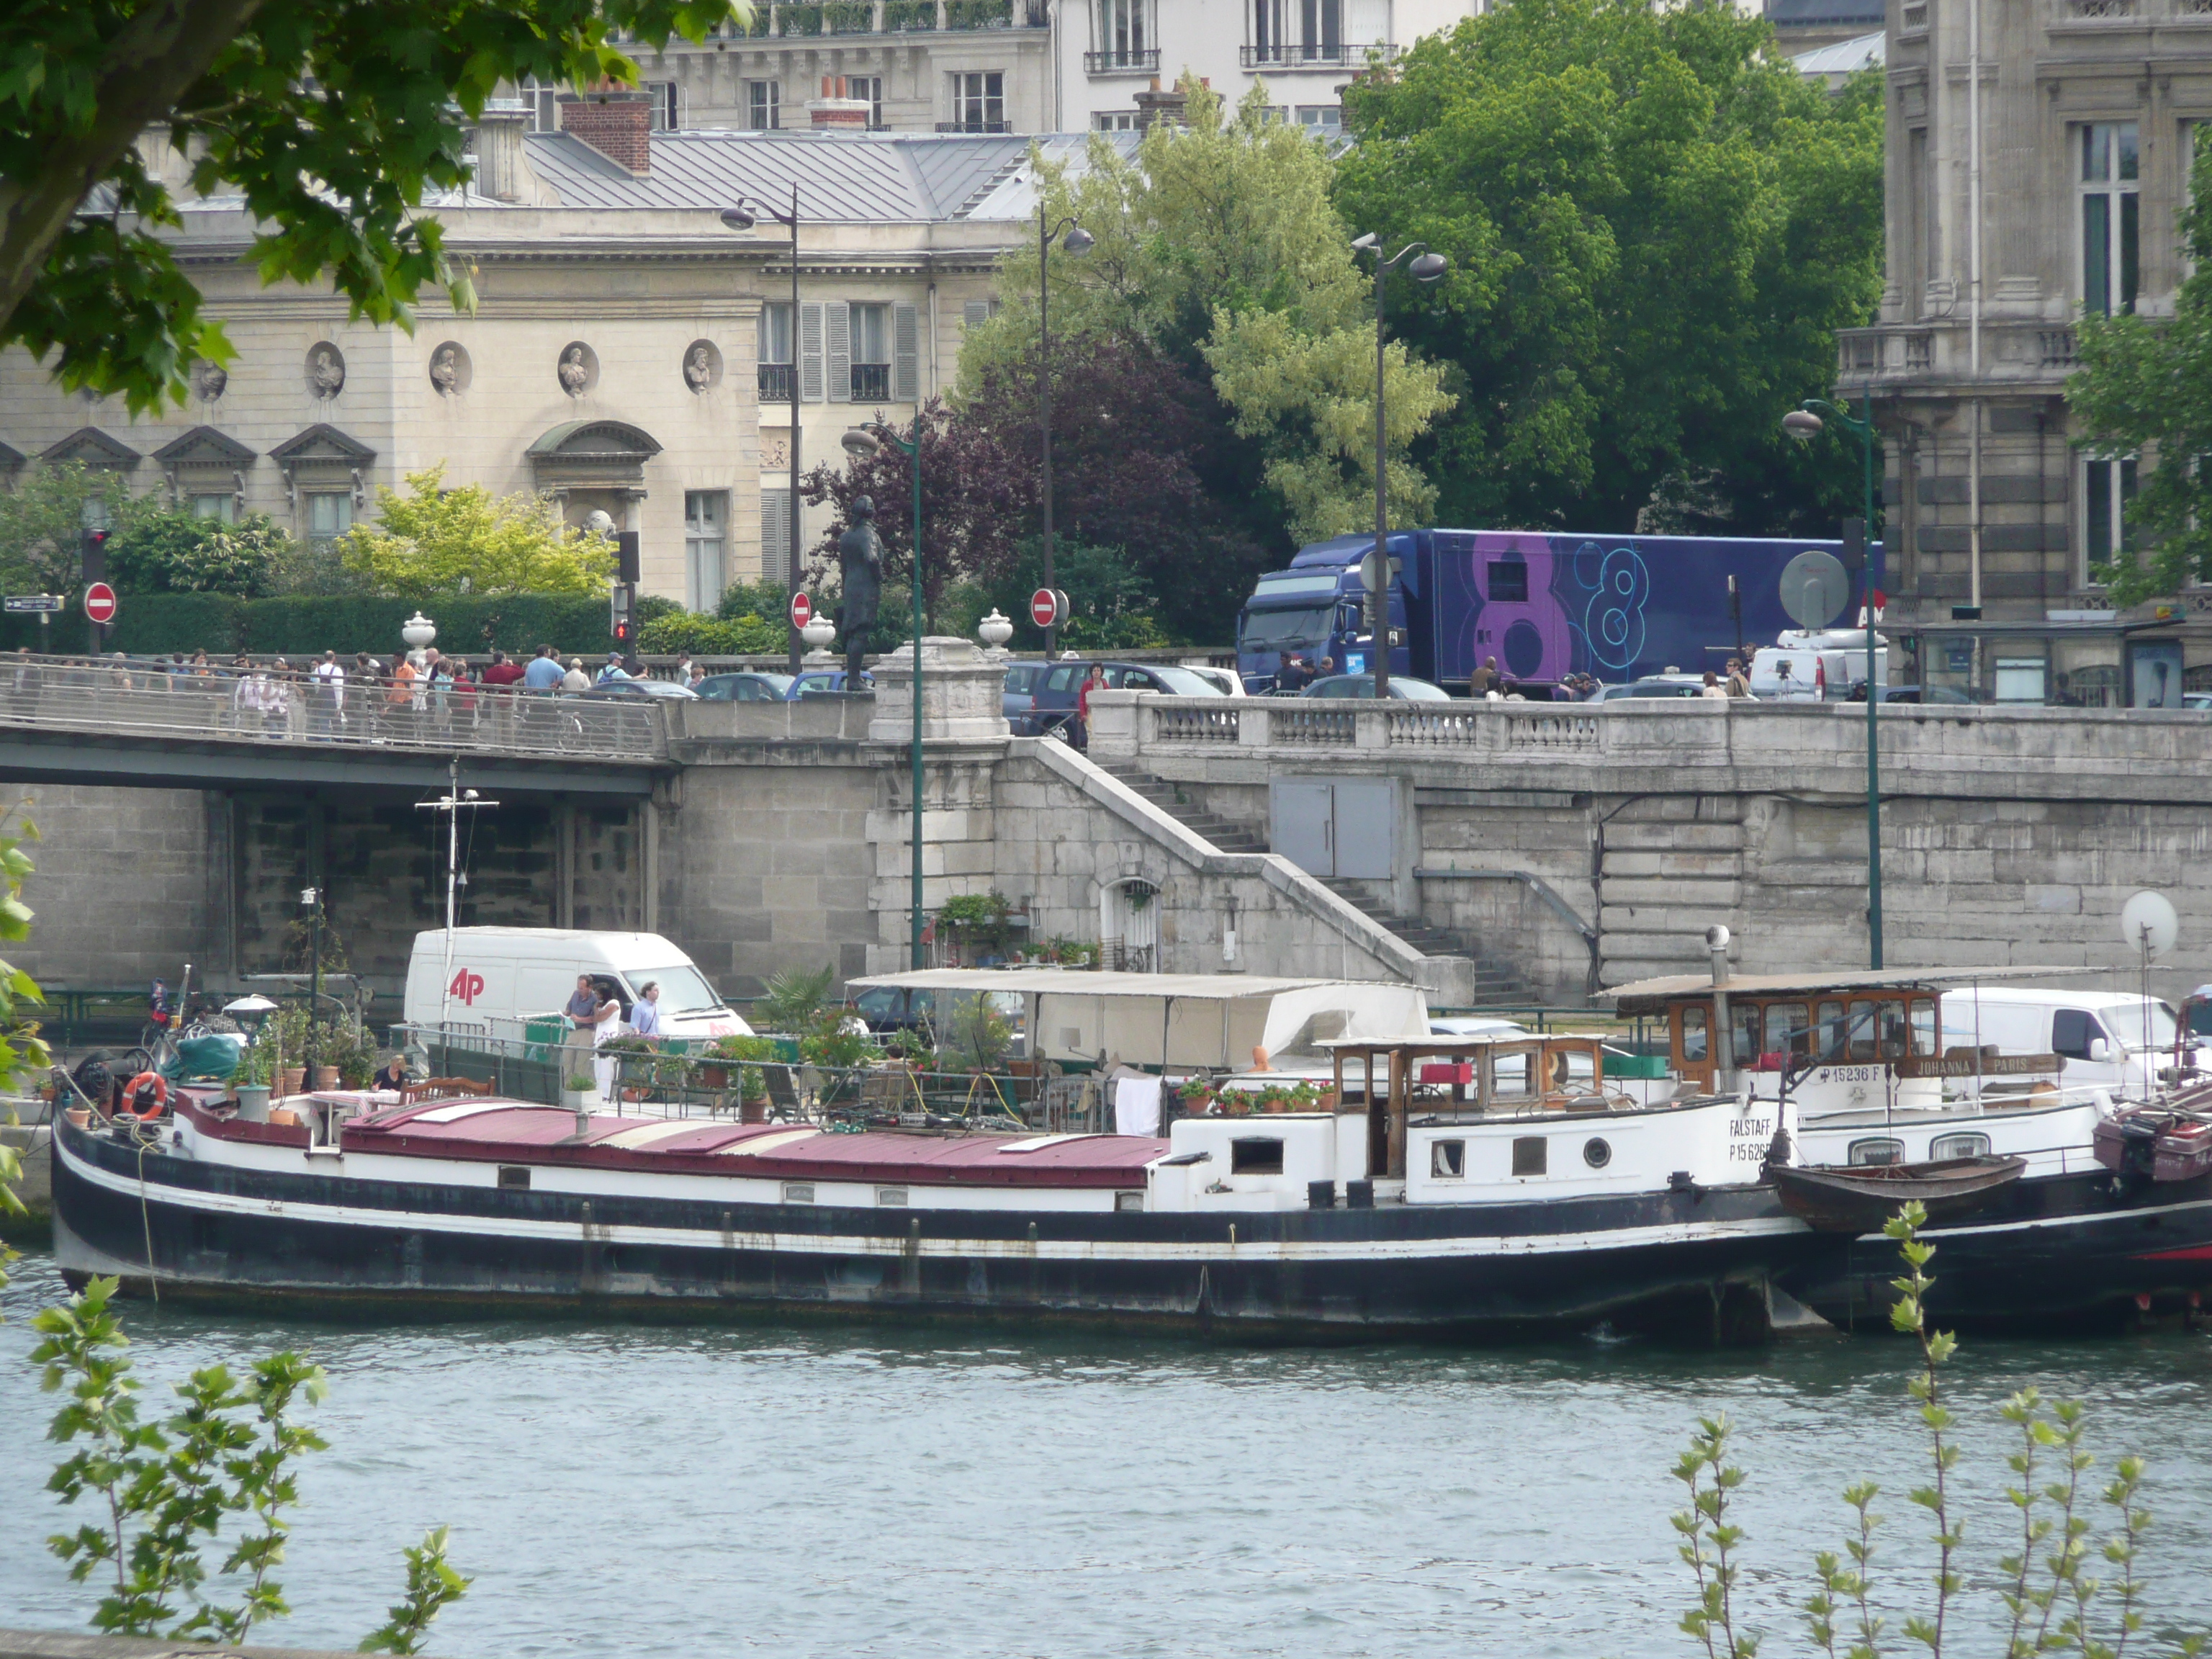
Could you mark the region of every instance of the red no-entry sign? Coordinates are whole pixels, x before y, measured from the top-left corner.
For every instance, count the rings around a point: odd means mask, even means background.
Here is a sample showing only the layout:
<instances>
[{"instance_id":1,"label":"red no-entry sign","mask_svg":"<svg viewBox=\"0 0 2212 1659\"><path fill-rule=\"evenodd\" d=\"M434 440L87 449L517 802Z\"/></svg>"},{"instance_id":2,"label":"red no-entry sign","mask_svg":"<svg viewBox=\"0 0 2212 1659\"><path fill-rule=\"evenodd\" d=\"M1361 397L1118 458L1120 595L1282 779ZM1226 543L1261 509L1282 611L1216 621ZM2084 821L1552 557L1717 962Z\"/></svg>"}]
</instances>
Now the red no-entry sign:
<instances>
[{"instance_id":1,"label":"red no-entry sign","mask_svg":"<svg viewBox=\"0 0 2212 1659\"><path fill-rule=\"evenodd\" d=\"M106 582L91 583L85 591L82 601L83 610L89 621L104 625L111 622L118 612L118 601L116 592Z\"/></svg>"},{"instance_id":2,"label":"red no-entry sign","mask_svg":"<svg viewBox=\"0 0 2212 1659\"><path fill-rule=\"evenodd\" d=\"M1052 589L1041 587L1033 592L1030 602L1030 613L1034 624L1041 629L1052 629L1065 620L1066 604L1064 594Z\"/></svg>"},{"instance_id":3,"label":"red no-entry sign","mask_svg":"<svg viewBox=\"0 0 2212 1659\"><path fill-rule=\"evenodd\" d=\"M794 628L804 629L812 617L812 605L808 595L801 590L793 595L790 604L789 613L791 623Z\"/></svg>"}]
</instances>

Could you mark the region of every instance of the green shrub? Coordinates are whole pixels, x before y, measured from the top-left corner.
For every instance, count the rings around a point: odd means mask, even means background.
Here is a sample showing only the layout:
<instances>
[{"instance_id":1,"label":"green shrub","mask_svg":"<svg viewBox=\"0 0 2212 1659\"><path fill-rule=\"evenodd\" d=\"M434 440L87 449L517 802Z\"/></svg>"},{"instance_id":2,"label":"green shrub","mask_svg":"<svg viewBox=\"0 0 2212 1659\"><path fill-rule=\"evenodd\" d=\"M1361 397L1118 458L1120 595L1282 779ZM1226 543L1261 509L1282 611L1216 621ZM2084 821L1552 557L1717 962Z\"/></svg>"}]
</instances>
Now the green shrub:
<instances>
[{"instance_id":1,"label":"green shrub","mask_svg":"<svg viewBox=\"0 0 2212 1659\"><path fill-rule=\"evenodd\" d=\"M750 615L728 619L683 611L644 623L640 631L640 649L649 654L708 655L774 654L786 650L787 636L784 627Z\"/></svg>"},{"instance_id":2,"label":"green shrub","mask_svg":"<svg viewBox=\"0 0 2212 1659\"><path fill-rule=\"evenodd\" d=\"M218 593L140 592L125 589L104 647L143 656L204 649L222 657L241 651L301 655L332 649L347 657L362 650L386 658L404 648L399 628L418 608L439 625L438 647L451 653L483 654L495 647L526 653L546 642L569 654L605 652L610 642L610 611L603 597L534 594L444 598L293 595L246 599ZM0 646L77 654L92 649L82 613L73 609L55 617L47 641L35 617L10 616L0 622ZM639 614L645 625L680 608L665 599L641 600Z\"/></svg>"}]
</instances>

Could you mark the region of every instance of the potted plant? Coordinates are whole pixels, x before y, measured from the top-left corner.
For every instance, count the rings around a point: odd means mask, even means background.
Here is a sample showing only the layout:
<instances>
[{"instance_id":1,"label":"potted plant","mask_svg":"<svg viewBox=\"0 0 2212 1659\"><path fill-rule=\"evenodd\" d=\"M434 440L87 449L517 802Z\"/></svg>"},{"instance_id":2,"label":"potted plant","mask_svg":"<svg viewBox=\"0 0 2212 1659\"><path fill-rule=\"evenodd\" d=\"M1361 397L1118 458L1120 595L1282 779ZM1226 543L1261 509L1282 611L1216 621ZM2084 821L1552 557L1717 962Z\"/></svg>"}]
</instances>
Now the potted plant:
<instances>
[{"instance_id":1,"label":"potted plant","mask_svg":"<svg viewBox=\"0 0 2212 1659\"><path fill-rule=\"evenodd\" d=\"M596 1094L595 1079L589 1074L580 1073L566 1076L562 1081L562 1106L569 1110L582 1110L591 1103Z\"/></svg>"},{"instance_id":2,"label":"potted plant","mask_svg":"<svg viewBox=\"0 0 2212 1659\"><path fill-rule=\"evenodd\" d=\"M994 891L987 894L958 896L946 900L935 915L937 936L947 943L950 954L963 961L979 964L1002 957L1011 939L1012 908L1005 896Z\"/></svg>"},{"instance_id":3,"label":"potted plant","mask_svg":"<svg viewBox=\"0 0 2212 1659\"><path fill-rule=\"evenodd\" d=\"M736 1085L740 1102L740 1121L749 1122L765 1121L767 1102L765 1079L760 1065L778 1060L776 1044L770 1039L757 1036L732 1036L719 1039L708 1052L717 1059L740 1063L736 1067Z\"/></svg>"},{"instance_id":4,"label":"potted plant","mask_svg":"<svg viewBox=\"0 0 2212 1659\"><path fill-rule=\"evenodd\" d=\"M252 1122L267 1122L274 1057L274 1045L264 1038L243 1048L234 1081L241 1120Z\"/></svg>"}]
</instances>

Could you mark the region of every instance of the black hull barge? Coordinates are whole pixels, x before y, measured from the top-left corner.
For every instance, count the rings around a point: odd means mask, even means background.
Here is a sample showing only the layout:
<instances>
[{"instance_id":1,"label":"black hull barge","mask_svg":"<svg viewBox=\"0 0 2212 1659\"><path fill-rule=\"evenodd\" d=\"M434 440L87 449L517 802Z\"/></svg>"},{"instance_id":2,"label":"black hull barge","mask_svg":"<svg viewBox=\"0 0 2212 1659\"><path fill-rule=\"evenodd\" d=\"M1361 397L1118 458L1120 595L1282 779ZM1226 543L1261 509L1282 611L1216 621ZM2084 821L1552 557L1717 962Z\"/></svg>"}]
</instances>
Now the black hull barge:
<instances>
[{"instance_id":1,"label":"black hull barge","mask_svg":"<svg viewBox=\"0 0 2212 1659\"><path fill-rule=\"evenodd\" d=\"M1169 1136L838 1133L811 1126L592 1116L514 1101L475 1098L377 1109L359 1097L314 1096L297 1126L250 1123L187 1101L145 1146L143 1129L61 1125L55 1163L56 1249L70 1281L107 1273L170 1300L289 1301L311 1309L408 1316L500 1307L681 1321L766 1311L1153 1325L1266 1337L1493 1336L1585 1329L1601 1322L1703 1341L1763 1335L1770 1281L1842 1247L1790 1218L1741 1159L1735 1103L1427 1118L1386 1109L1182 1119ZM1409 1146L1422 1161L1413 1176L1366 1174L1371 1138L1402 1166Z\"/></svg>"}]
</instances>

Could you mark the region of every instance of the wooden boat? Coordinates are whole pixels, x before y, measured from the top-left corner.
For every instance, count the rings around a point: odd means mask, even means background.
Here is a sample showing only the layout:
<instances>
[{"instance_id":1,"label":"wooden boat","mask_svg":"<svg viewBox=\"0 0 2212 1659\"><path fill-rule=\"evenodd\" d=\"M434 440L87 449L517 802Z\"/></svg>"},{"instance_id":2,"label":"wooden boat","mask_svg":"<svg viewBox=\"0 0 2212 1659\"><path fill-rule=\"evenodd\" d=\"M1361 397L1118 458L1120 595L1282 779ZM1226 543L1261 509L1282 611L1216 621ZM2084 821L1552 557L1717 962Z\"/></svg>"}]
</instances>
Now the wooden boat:
<instances>
[{"instance_id":1,"label":"wooden boat","mask_svg":"<svg viewBox=\"0 0 2212 1659\"><path fill-rule=\"evenodd\" d=\"M1957 1220L1987 1207L2003 1188L2020 1180L2027 1165L2023 1158L1983 1156L1915 1164L1855 1166L1777 1167L1769 1171L1784 1208L1820 1231L1859 1234L1877 1231L1909 1200L1919 1200L1933 1223Z\"/></svg>"}]
</instances>

